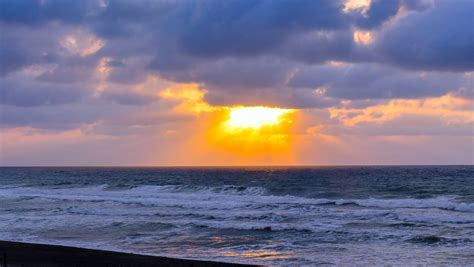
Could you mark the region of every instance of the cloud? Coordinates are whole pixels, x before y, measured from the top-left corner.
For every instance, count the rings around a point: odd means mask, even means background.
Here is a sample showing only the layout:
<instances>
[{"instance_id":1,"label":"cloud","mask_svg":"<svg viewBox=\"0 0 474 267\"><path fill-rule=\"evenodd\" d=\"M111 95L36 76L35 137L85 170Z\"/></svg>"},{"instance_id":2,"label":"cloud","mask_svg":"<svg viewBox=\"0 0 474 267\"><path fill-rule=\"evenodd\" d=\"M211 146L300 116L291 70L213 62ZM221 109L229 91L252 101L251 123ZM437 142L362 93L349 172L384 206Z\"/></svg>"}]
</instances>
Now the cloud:
<instances>
[{"instance_id":1,"label":"cloud","mask_svg":"<svg viewBox=\"0 0 474 267\"><path fill-rule=\"evenodd\" d=\"M439 54L447 50L456 51L458 55L472 52L472 30L470 16L473 6L470 1L451 2L440 0L431 5L424 1L407 0L393 1L370 1L370 6L344 13L344 3L340 1L231 1L186 1L182 2L128 1L83 1L67 4L63 1L38 1L32 2L3 0L0 20L10 27L20 24L38 28L56 21L68 25L79 25L94 32L104 40L82 38L74 40L89 40L88 48L95 52L108 39L136 50L120 51L131 54L148 52L155 57L152 66L157 69L172 68L185 68L197 61L228 57L247 57L265 55L285 56L289 54L296 60L315 63L327 60L364 61L382 61L408 68L424 69L457 70L472 69L470 56L463 59L455 54L451 60ZM360 56L352 40L353 27L361 29L376 29L381 35L376 45ZM71 44L66 37L62 43L78 48L78 44ZM411 42L403 42L409 36ZM134 38L128 41L122 37ZM82 48L81 53L88 52ZM404 58L410 61L403 63Z\"/></svg>"},{"instance_id":2,"label":"cloud","mask_svg":"<svg viewBox=\"0 0 474 267\"><path fill-rule=\"evenodd\" d=\"M225 58L200 64L194 68L185 70L174 70L162 72L163 77L178 82L192 82L203 83L207 88L219 90L246 89L255 89L281 86L285 84L294 66L276 58L243 59L229 58Z\"/></svg>"},{"instance_id":3,"label":"cloud","mask_svg":"<svg viewBox=\"0 0 474 267\"><path fill-rule=\"evenodd\" d=\"M35 81L20 80L14 79L2 79L0 82L1 91L0 92L0 104L29 107L31 106L52 105L57 105L76 102L87 95L87 88L81 88L80 86L68 84L59 84L46 83Z\"/></svg>"},{"instance_id":4,"label":"cloud","mask_svg":"<svg viewBox=\"0 0 474 267\"><path fill-rule=\"evenodd\" d=\"M397 14L399 10L401 5L401 1L394 0L390 1L377 0L365 1L371 4L367 6L362 6L354 10L357 12L351 11L354 13L352 14L355 18L355 25L360 28L365 29L369 29L380 26L384 22L393 17Z\"/></svg>"},{"instance_id":5,"label":"cloud","mask_svg":"<svg viewBox=\"0 0 474 267\"><path fill-rule=\"evenodd\" d=\"M44 28L16 27L8 27L5 25L0 23L1 42L0 43L0 78L16 71L19 71L23 68L35 64L45 64L57 61L57 54L59 51L57 43L55 41L59 36L58 32L62 31L64 27L58 26L52 26L48 28ZM45 34L51 29L51 33Z\"/></svg>"},{"instance_id":6,"label":"cloud","mask_svg":"<svg viewBox=\"0 0 474 267\"><path fill-rule=\"evenodd\" d=\"M373 56L362 47L356 45L353 38L353 33L350 31L316 31L303 34L295 35L282 45L276 53L279 56L288 58L292 60L308 64L314 64L323 63L327 61L371 61Z\"/></svg>"},{"instance_id":7,"label":"cloud","mask_svg":"<svg viewBox=\"0 0 474 267\"><path fill-rule=\"evenodd\" d=\"M435 96L440 96L450 92L456 91L460 86L464 78L462 74L437 72L429 73L409 71L402 70L392 67L388 67L378 64L351 64L340 66L322 66L307 68L295 73L293 77L289 82L289 86L308 88L324 88L326 96L342 99L369 99L414 98L421 98Z\"/></svg>"},{"instance_id":8,"label":"cloud","mask_svg":"<svg viewBox=\"0 0 474 267\"><path fill-rule=\"evenodd\" d=\"M298 130L298 135L316 135L335 145L338 135L356 135L387 136L391 134L469 136L469 123L454 121L452 115L460 110L466 115L465 101L473 100L472 73L474 69L474 29L472 25L473 1L422 0L364 1L327 0L319 1L304 0L158 1L93 0L77 1L50 0L46 1L0 0L0 89L1 127L5 129L28 128L59 131L79 129L85 133L127 137L140 136L146 139L159 128L160 133L179 132L183 128L167 126L196 122L202 116L209 116L223 105L268 105L302 110L317 123ZM425 105L432 99L444 99L447 95L457 100L435 106ZM429 114L420 114L420 110L433 111ZM420 105L418 109L403 104ZM339 115L330 116L337 109Z\"/></svg>"},{"instance_id":9,"label":"cloud","mask_svg":"<svg viewBox=\"0 0 474 267\"><path fill-rule=\"evenodd\" d=\"M181 26L177 29L177 38L184 51L190 54L201 57L232 56L254 56L272 49L291 35L304 31L321 29L325 30L336 29L342 26L344 22L340 12L340 7L338 1L314 1L300 0L290 3L282 0L272 1L235 1L219 1L187 2L186 6L182 7L174 19L184 20L179 23L172 19L171 24Z\"/></svg>"},{"instance_id":10,"label":"cloud","mask_svg":"<svg viewBox=\"0 0 474 267\"><path fill-rule=\"evenodd\" d=\"M408 114L404 114L390 121L388 121L382 124L372 124L368 123L357 125L351 132L359 132L359 134L368 135L375 135L380 136L386 135L391 136L395 135L400 136L436 136L440 135L447 136L472 136L472 129L474 126L474 122L453 123L449 123L439 116L425 116Z\"/></svg>"},{"instance_id":11,"label":"cloud","mask_svg":"<svg viewBox=\"0 0 474 267\"><path fill-rule=\"evenodd\" d=\"M429 98L421 100L392 100L386 103L364 108L330 108L331 117L337 119L352 132L367 135L456 135L471 136L474 125L474 118L472 111L473 101L448 94L440 97Z\"/></svg>"},{"instance_id":12,"label":"cloud","mask_svg":"<svg viewBox=\"0 0 474 267\"><path fill-rule=\"evenodd\" d=\"M25 24L31 26L39 26L43 23L53 20L58 20L67 23L78 23L87 17L89 12L95 7L99 7L99 1L88 0L71 2L60 0L37 1L21 0L2 0L1 3L2 8L0 10L0 20L9 23Z\"/></svg>"},{"instance_id":13,"label":"cloud","mask_svg":"<svg viewBox=\"0 0 474 267\"><path fill-rule=\"evenodd\" d=\"M140 106L149 104L154 102L158 100L158 96L150 94L141 94L130 92L127 93L113 92L106 91L103 95L102 93L102 98L110 100L123 105L135 105Z\"/></svg>"},{"instance_id":14,"label":"cloud","mask_svg":"<svg viewBox=\"0 0 474 267\"><path fill-rule=\"evenodd\" d=\"M94 54L104 47L105 43L100 39L89 33L79 30L67 35L63 36L60 41L60 45L68 51L69 53L78 55L82 57L90 56Z\"/></svg>"},{"instance_id":15,"label":"cloud","mask_svg":"<svg viewBox=\"0 0 474 267\"><path fill-rule=\"evenodd\" d=\"M59 130L68 130L78 128L82 125L91 124L105 116L107 112L96 106L74 104L76 105L48 106L38 106L22 107L6 105L0 105L0 115L1 121L0 126L3 128L7 128L30 127L38 129Z\"/></svg>"},{"instance_id":16,"label":"cloud","mask_svg":"<svg viewBox=\"0 0 474 267\"><path fill-rule=\"evenodd\" d=\"M420 12L413 11L408 13L383 31L375 47L388 62L409 69L437 70L456 71L466 71L474 69L474 30L472 16L474 9L474 2L462 0L453 2L454 1L436 1L434 7Z\"/></svg>"}]
</instances>

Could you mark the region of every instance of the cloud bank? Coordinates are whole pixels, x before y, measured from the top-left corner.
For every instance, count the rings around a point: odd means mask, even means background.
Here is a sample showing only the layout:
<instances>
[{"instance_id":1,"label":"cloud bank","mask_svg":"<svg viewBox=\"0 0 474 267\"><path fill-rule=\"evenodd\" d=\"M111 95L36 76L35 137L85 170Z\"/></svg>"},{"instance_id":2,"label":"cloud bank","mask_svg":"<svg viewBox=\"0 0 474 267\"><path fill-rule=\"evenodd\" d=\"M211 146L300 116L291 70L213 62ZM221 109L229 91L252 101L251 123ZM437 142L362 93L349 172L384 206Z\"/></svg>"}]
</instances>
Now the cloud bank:
<instances>
[{"instance_id":1,"label":"cloud bank","mask_svg":"<svg viewBox=\"0 0 474 267\"><path fill-rule=\"evenodd\" d=\"M326 1L296 0L222 1L214 0L192 1L151 1L94 0L76 1L52 0L0 0L0 126L5 132L20 131L78 131L85 135L116 138L151 138L157 131L165 135L188 128L177 124L196 123L196 112L183 112L184 106L196 105L196 100L189 101L189 95L176 98L164 97L163 91L170 88L190 87L199 92L200 114L203 106L266 105L298 109L307 117L300 132L307 134L318 128L318 135L345 136L463 136L470 143L457 159L463 162L472 161L473 116L474 26L473 20L474 2L467 0ZM403 112L406 103L417 103L419 110L411 108L409 113ZM394 110L397 116L387 116L382 108ZM439 108L443 113L419 112ZM358 118L360 122L349 125L350 118ZM6 156L7 163L18 161ZM384 119L374 120L369 116L379 116ZM455 112L462 112L460 116L450 116Z\"/></svg>"}]
</instances>

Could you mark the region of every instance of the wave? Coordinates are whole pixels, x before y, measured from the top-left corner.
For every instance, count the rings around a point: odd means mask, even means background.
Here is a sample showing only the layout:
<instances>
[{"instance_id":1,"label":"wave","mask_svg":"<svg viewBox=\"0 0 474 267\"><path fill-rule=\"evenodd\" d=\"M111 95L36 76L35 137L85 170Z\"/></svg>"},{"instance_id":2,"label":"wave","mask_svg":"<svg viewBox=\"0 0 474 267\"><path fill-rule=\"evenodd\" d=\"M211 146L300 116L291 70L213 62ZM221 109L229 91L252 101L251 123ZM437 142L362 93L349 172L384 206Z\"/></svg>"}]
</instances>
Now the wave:
<instances>
[{"instance_id":1,"label":"wave","mask_svg":"<svg viewBox=\"0 0 474 267\"><path fill-rule=\"evenodd\" d=\"M455 196L443 196L434 198L424 199L404 198L406 199L383 199L379 198L357 199L322 199L308 198L289 195L280 196L272 195L264 187L249 187L229 185L215 187L199 186L177 185L166 185L162 186L140 186L130 189L130 191L141 193L161 193L165 192L186 193L217 194L231 195L254 196L265 196L269 199L271 198L277 202L286 203L295 203L321 205L335 205L339 206L348 205L355 205L363 207L392 208L414 208L421 209L434 208L448 210L467 212L474 212L474 203L458 202Z\"/></svg>"},{"instance_id":2,"label":"wave","mask_svg":"<svg viewBox=\"0 0 474 267\"><path fill-rule=\"evenodd\" d=\"M343 199L332 202L337 205L345 205L352 204L364 207L391 208L415 208L420 209L435 208L440 209L467 212L474 212L474 203L456 202L454 197L436 197L438 198L422 199L377 199L373 198L367 199L353 199L345 200Z\"/></svg>"},{"instance_id":3,"label":"wave","mask_svg":"<svg viewBox=\"0 0 474 267\"><path fill-rule=\"evenodd\" d=\"M61 188L7 187L0 188L0 198L35 198L56 199L82 201L112 201L126 204L161 205L172 205L176 207L197 208L203 208L224 207L230 208L235 207L246 207L254 209L270 210L277 208L306 208L314 206L324 207L329 206L345 206L350 205L354 206L387 209L437 209L462 212L474 212L474 203L461 202L457 201L455 196L447 196L425 199L406 198L402 199L383 199L379 198L357 199L336 199L308 198L289 195L279 196L270 194L264 187L250 187L227 185L214 187L182 185L150 185L138 186L126 189L119 189L105 185L91 187ZM207 203L206 207L202 207L202 203Z\"/></svg>"},{"instance_id":4,"label":"wave","mask_svg":"<svg viewBox=\"0 0 474 267\"><path fill-rule=\"evenodd\" d=\"M189 185L147 185L145 186L137 186L130 189L130 191L135 192L160 193L164 192L203 193L231 194L234 195L265 195L269 193L265 188L261 187L247 187L243 186L227 185L212 187L207 186Z\"/></svg>"},{"instance_id":5,"label":"wave","mask_svg":"<svg viewBox=\"0 0 474 267\"><path fill-rule=\"evenodd\" d=\"M385 199L379 198L357 199L336 199L310 198L288 195L281 196L271 195L268 190L262 187L249 187L230 185L226 185L214 187L204 186L180 185L148 185L138 186L126 189L118 189L105 184L92 187L60 188L60 189L25 187L6 187L0 188L0 197L6 198L10 197L21 198L41 197L54 199L57 198L74 200L93 201L113 201L124 202L131 201L135 203L151 204L156 201L162 198L206 200L210 198L224 200L233 200L245 198L247 199L246 203L251 202L256 203L255 208L271 208L273 204L277 205L281 204L285 204L325 206L340 206L351 205L363 207L372 207L386 209L408 208L417 209L437 209L466 212L474 212L474 203L458 202L455 196L443 196L434 198L422 199L407 198L403 199Z\"/></svg>"},{"instance_id":6,"label":"wave","mask_svg":"<svg viewBox=\"0 0 474 267\"><path fill-rule=\"evenodd\" d=\"M39 237L53 239L64 236L69 240L85 238L95 240L96 236L106 235L119 245L125 242L136 242L143 244L156 241L155 237L172 238L176 236L188 236L193 233L229 236L239 235L269 237L281 236L288 240L303 240L308 237L319 242L330 243L339 242L343 243L376 240L430 244L473 244L468 240L453 240L469 233L469 227L474 223L472 204L456 201L455 196L426 199L339 199L307 198L295 196L277 196L261 187L243 187L228 185L214 187L182 185L142 186L119 188L106 185L90 187L62 188L30 187L0 188L0 238L11 238L17 236L34 239ZM445 230L454 228L459 232L450 237ZM419 234L429 233L443 238L424 237ZM452 242L444 238L453 238Z\"/></svg>"},{"instance_id":7,"label":"wave","mask_svg":"<svg viewBox=\"0 0 474 267\"><path fill-rule=\"evenodd\" d=\"M432 245L439 244L450 244L448 243L455 244L470 243L474 242L471 239L467 238L447 238L439 236L433 235L417 235L406 240L411 243L416 243Z\"/></svg>"}]
</instances>

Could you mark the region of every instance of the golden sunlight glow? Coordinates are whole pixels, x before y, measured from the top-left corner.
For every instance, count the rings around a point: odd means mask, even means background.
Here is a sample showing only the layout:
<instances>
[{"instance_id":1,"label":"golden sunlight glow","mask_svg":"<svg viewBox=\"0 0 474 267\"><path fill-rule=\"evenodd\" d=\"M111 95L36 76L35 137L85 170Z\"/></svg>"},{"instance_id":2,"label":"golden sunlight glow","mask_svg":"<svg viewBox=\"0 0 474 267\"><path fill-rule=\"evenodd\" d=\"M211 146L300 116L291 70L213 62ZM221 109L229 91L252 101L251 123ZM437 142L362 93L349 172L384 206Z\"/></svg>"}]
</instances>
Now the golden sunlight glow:
<instances>
[{"instance_id":1,"label":"golden sunlight glow","mask_svg":"<svg viewBox=\"0 0 474 267\"><path fill-rule=\"evenodd\" d=\"M215 118L207 132L209 144L218 149L239 157L242 159L250 159L265 158L265 163L284 162L290 162L291 158L291 152L290 154L293 121L296 110L262 106L248 107L236 106L238 107L222 107Z\"/></svg>"},{"instance_id":2,"label":"golden sunlight glow","mask_svg":"<svg viewBox=\"0 0 474 267\"><path fill-rule=\"evenodd\" d=\"M266 126L274 126L280 124L284 119L284 115L292 111L293 110L287 109L274 108L259 106L257 107L236 107L230 109L229 118L226 125L229 129L259 129Z\"/></svg>"},{"instance_id":3,"label":"golden sunlight glow","mask_svg":"<svg viewBox=\"0 0 474 267\"><path fill-rule=\"evenodd\" d=\"M162 90L159 94L162 99L179 101L181 103L175 107L175 110L181 113L191 113L198 114L202 112L211 112L216 109L204 101L205 90L200 89L198 84L190 83L192 84L184 84L172 86Z\"/></svg>"},{"instance_id":4,"label":"golden sunlight glow","mask_svg":"<svg viewBox=\"0 0 474 267\"><path fill-rule=\"evenodd\" d=\"M105 42L94 35L90 33L83 31L78 30L73 33L69 35L63 36L59 42L62 47L71 54L75 54L84 57L92 55L97 52L105 46Z\"/></svg>"},{"instance_id":5,"label":"golden sunlight glow","mask_svg":"<svg viewBox=\"0 0 474 267\"><path fill-rule=\"evenodd\" d=\"M371 44L374 40L372 33L369 31L355 31L353 35L354 40L355 42L360 44L367 45Z\"/></svg>"},{"instance_id":6,"label":"golden sunlight glow","mask_svg":"<svg viewBox=\"0 0 474 267\"><path fill-rule=\"evenodd\" d=\"M167 87L159 92L160 98L174 105L173 111L177 114L194 114L198 120L194 130L190 130L194 136L189 144L193 147L192 151L200 151L205 154L217 155L222 162L233 162L237 164L292 164L293 155L291 150L297 110L262 106L247 107L241 106L212 106L203 99L207 91L200 88L198 84L186 84Z\"/></svg>"},{"instance_id":7,"label":"golden sunlight glow","mask_svg":"<svg viewBox=\"0 0 474 267\"><path fill-rule=\"evenodd\" d=\"M346 0L344 4L344 10L342 10L346 13L358 10L362 11L363 13L367 11L370 7L371 3L371 0Z\"/></svg>"}]
</instances>

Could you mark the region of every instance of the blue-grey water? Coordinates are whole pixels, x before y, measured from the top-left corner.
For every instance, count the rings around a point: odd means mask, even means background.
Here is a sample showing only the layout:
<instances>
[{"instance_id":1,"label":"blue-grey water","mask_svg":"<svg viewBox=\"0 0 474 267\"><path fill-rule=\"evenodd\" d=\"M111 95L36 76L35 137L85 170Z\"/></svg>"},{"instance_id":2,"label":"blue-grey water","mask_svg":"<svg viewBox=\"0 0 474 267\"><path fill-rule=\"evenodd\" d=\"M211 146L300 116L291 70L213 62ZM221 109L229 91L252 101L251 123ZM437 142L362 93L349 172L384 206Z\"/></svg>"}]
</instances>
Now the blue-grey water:
<instances>
[{"instance_id":1,"label":"blue-grey water","mask_svg":"<svg viewBox=\"0 0 474 267\"><path fill-rule=\"evenodd\" d=\"M79 246L185 258L274 265L391 265L396 266L419 265L474 265L474 166L444 166L412 167L324 167L292 168L279 167L237 168L0 168L0 239Z\"/></svg>"}]
</instances>

